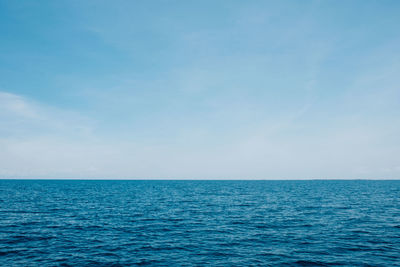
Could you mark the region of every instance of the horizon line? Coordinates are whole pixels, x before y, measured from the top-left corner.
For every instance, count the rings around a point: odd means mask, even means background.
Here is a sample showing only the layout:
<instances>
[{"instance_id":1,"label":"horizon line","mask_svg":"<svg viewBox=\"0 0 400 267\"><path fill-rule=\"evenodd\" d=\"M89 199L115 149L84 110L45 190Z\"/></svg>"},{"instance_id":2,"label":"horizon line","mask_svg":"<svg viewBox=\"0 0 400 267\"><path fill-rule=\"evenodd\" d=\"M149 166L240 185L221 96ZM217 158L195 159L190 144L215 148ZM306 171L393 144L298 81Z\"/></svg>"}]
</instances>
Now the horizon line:
<instances>
[{"instance_id":1,"label":"horizon line","mask_svg":"<svg viewBox=\"0 0 400 267\"><path fill-rule=\"evenodd\" d=\"M282 178L272 179L262 178L248 179L238 178L240 179L230 178L225 179L223 178L198 178L200 179L192 178L0 178L0 180L6 181L7 180L29 180L33 181L50 180L66 180L75 181L79 180L84 181L338 181L342 180L349 181L394 181L398 180L399 182L400 178L295 178L297 179L289 178L288 179Z\"/></svg>"}]
</instances>

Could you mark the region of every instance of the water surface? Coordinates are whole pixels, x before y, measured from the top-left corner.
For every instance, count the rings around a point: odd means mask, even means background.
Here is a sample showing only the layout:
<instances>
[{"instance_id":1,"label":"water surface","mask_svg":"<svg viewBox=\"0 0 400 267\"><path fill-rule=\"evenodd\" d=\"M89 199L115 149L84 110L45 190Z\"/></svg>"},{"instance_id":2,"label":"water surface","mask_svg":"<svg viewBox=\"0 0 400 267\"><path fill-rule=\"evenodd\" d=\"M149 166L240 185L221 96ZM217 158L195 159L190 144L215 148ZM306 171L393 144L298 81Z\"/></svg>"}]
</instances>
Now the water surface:
<instances>
[{"instance_id":1,"label":"water surface","mask_svg":"<svg viewBox=\"0 0 400 267\"><path fill-rule=\"evenodd\" d=\"M268 266L285 265L302 266L306 265L391 266L400 266L400 181L64 181L26 180L22 181L0 180L0 266L127 266L138 265L161 266L203 265L222 266Z\"/></svg>"}]
</instances>

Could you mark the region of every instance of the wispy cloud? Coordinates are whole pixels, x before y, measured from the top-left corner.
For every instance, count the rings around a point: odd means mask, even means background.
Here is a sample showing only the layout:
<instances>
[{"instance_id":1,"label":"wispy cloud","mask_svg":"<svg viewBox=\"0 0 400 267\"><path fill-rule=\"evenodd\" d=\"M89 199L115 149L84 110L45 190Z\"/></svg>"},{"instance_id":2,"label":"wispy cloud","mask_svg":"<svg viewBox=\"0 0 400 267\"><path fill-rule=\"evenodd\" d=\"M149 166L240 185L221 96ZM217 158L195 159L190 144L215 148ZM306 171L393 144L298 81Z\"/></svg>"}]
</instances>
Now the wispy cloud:
<instances>
[{"instance_id":1,"label":"wispy cloud","mask_svg":"<svg viewBox=\"0 0 400 267\"><path fill-rule=\"evenodd\" d=\"M400 133L399 46L398 30L400 5L394 2L387 3L356 1L349 2L311 1L304 3L289 1L269 1L218 3L211 1L168 3L118 1L112 4L105 1L90 2L74 1L34 4L9 2L3 4L0 19L3 31L0 60L0 177L149 178L399 178Z\"/></svg>"},{"instance_id":2,"label":"wispy cloud","mask_svg":"<svg viewBox=\"0 0 400 267\"><path fill-rule=\"evenodd\" d=\"M94 129L84 130L86 126L78 115L74 117L74 113L57 109L57 113L51 108L39 104L17 95L3 92L1 96L2 110L2 124L23 117L24 123L18 124L7 123L7 132L3 129L0 141L0 173L1 177L46 178L232 178L272 179L277 178L345 178L376 178L380 174L388 178L395 178L399 171L397 167L396 154L399 147L388 149L394 140L389 140L386 131L376 131L372 128L351 127L327 129L313 136L306 132L302 135L296 120L306 115L307 105L286 119L282 118L274 122L280 124L260 124L251 131L245 131L241 134L224 140L213 135L209 136L191 131L182 131L179 140L158 142L126 138L118 140L98 132Z\"/></svg>"}]
</instances>

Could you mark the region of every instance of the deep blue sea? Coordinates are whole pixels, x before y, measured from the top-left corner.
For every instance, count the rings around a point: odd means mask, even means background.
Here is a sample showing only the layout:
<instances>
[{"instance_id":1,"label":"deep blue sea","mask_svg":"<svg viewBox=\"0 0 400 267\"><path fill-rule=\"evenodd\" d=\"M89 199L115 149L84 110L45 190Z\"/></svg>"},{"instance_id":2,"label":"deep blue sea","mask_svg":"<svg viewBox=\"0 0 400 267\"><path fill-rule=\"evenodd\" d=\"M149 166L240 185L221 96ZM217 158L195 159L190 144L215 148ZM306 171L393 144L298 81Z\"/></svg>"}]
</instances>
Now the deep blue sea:
<instances>
[{"instance_id":1,"label":"deep blue sea","mask_svg":"<svg viewBox=\"0 0 400 267\"><path fill-rule=\"evenodd\" d=\"M0 180L0 266L133 266L137 265L160 266L289 266L400 266L400 181L166 181L92 181Z\"/></svg>"}]
</instances>

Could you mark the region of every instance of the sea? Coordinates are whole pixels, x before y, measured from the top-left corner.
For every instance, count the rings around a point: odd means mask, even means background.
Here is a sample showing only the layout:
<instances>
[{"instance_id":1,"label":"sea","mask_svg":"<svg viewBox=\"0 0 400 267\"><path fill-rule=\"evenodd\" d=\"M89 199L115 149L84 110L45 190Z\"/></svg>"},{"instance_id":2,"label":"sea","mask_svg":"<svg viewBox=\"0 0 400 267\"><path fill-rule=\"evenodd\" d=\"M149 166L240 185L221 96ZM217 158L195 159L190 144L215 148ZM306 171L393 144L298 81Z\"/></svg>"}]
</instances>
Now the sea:
<instances>
[{"instance_id":1,"label":"sea","mask_svg":"<svg viewBox=\"0 0 400 267\"><path fill-rule=\"evenodd\" d=\"M261 181L147 180L0 180L0 266L208 266L400 266L400 180L353 180Z\"/></svg>"}]
</instances>

